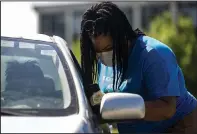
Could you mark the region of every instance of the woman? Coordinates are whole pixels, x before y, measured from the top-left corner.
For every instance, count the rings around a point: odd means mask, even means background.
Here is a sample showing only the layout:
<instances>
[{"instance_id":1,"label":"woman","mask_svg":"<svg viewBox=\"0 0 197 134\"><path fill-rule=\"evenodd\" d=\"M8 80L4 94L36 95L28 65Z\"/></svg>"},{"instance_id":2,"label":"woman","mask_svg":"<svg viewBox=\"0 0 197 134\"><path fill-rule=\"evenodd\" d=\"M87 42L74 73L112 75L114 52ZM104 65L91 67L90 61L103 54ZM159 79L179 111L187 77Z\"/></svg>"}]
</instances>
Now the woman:
<instances>
[{"instance_id":1,"label":"woman","mask_svg":"<svg viewBox=\"0 0 197 134\"><path fill-rule=\"evenodd\" d=\"M123 92L140 94L144 98L145 102L146 113L143 120L136 121L129 123L118 123L117 125L120 133L145 132L155 133L156 132L197 132L195 127L197 126L197 99L189 93L186 88L183 74L177 63L175 55L169 47L163 43L153 38L147 36L138 30L134 31L128 21L124 13L114 4L110 2L103 2L93 6L84 13L81 24L81 64L86 83L90 84L98 82L100 89L103 93L114 92Z\"/></svg>"}]
</instances>

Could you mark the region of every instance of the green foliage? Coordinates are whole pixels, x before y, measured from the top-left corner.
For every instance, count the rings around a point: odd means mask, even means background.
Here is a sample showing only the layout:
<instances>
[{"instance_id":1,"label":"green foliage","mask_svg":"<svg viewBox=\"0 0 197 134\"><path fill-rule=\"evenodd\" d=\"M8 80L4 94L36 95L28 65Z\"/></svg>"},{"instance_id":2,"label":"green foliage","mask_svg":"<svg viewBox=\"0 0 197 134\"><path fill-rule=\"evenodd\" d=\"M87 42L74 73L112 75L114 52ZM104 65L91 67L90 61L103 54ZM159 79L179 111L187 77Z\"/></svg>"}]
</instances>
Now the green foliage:
<instances>
[{"instance_id":1,"label":"green foliage","mask_svg":"<svg viewBox=\"0 0 197 134\"><path fill-rule=\"evenodd\" d=\"M193 26L192 19L188 17L184 16L179 16L177 26L173 23L171 19L171 14L168 12L166 12L156 17L152 20L149 31L148 30L147 35L155 38L168 45L174 52L176 54L177 60L184 73L185 78L186 80L186 84L188 88L193 94L197 96L197 45L197 41L195 33L195 30Z\"/></svg>"},{"instance_id":2,"label":"green foliage","mask_svg":"<svg viewBox=\"0 0 197 134\"><path fill-rule=\"evenodd\" d=\"M74 54L75 55L77 60L78 60L79 64L81 63L81 59L80 48L80 41L78 40L74 41L73 40L72 46L72 50Z\"/></svg>"}]
</instances>

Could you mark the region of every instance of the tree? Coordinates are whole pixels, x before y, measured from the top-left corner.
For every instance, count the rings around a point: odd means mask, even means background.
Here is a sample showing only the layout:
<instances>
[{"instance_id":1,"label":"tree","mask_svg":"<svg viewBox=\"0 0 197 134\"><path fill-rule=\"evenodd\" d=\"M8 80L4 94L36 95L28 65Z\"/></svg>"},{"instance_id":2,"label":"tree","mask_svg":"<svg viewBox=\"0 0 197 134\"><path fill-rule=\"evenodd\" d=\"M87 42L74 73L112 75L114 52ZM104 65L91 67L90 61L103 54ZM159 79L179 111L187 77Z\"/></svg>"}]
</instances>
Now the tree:
<instances>
[{"instance_id":1,"label":"tree","mask_svg":"<svg viewBox=\"0 0 197 134\"><path fill-rule=\"evenodd\" d=\"M155 38L166 44L173 50L176 55L177 60L184 74L186 82L186 85L189 91L191 91L196 97L197 95L197 67L197 42L195 30L194 26L192 22L192 19L186 16L180 15L179 16L177 22L177 28L178 30L176 32L176 27L172 20L171 15L169 12L164 12L164 13L158 16L157 16L152 20L149 31L148 30L147 35Z\"/></svg>"}]
</instances>

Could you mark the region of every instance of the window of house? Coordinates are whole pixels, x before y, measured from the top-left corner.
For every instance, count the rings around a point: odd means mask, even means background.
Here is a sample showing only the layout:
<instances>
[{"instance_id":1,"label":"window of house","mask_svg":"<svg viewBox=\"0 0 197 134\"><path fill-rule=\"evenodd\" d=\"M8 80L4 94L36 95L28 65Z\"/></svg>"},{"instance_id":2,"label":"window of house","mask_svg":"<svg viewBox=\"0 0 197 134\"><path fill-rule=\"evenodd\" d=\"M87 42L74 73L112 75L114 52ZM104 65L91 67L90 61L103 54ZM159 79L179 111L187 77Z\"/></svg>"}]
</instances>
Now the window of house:
<instances>
[{"instance_id":1,"label":"window of house","mask_svg":"<svg viewBox=\"0 0 197 134\"><path fill-rule=\"evenodd\" d=\"M81 24L82 16L85 11L76 11L73 13L74 19L74 23L73 27L74 31L73 29L74 35L74 40L75 40L79 39L81 27Z\"/></svg>"},{"instance_id":2,"label":"window of house","mask_svg":"<svg viewBox=\"0 0 197 134\"><path fill-rule=\"evenodd\" d=\"M63 38L65 38L65 24L64 13L55 13L51 14L40 14L39 19L40 23L39 30L41 34L46 34L50 36L55 35L59 36Z\"/></svg>"},{"instance_id":3,"label":"window of house","mask_svg":"<svg viewBox=\"0 0 197 134\"><path fill-rule=\"evenodd\" d=\"M146 5L142 7L142 11L141 14L142 12L141 18L142 16L142 28L146 30L148 30L148 29L150 26L151 21L153 18L166 11L169 11L170 8L169 3L165 3L159 4L160 3L156 4L152 4Z\"/></svg>"}]
</instances>

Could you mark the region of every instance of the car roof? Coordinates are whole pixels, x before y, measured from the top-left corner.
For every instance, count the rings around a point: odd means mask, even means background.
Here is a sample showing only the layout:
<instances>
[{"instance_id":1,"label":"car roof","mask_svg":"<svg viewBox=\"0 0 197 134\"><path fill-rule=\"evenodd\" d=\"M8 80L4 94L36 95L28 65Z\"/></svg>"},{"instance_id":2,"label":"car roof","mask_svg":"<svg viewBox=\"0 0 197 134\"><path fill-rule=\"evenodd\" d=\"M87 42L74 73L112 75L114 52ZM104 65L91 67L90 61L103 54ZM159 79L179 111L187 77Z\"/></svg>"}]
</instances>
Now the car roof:
<instances>
[{"instance_id":1,"label":"car roof","mask_svg":"<svg viewBox=\"0 0 197 134\"><path fill-rule=\"evenodd\" d=\"M44 34L35 34L31 35L1 35L1 37L16 38L20 38L34 40L43 41L47 42L51 42L52 43L53 42L52 37L49 36Z\"/></svg>"}]
</instances>

